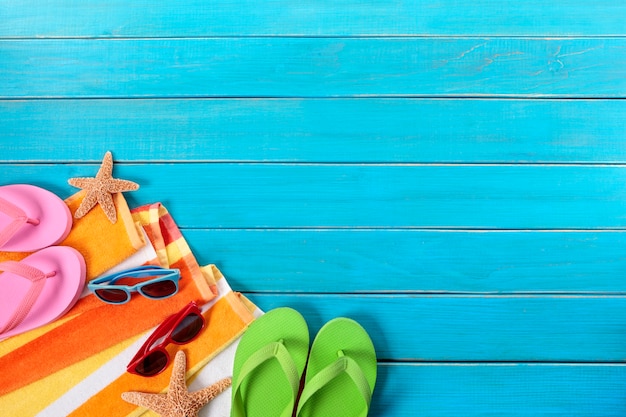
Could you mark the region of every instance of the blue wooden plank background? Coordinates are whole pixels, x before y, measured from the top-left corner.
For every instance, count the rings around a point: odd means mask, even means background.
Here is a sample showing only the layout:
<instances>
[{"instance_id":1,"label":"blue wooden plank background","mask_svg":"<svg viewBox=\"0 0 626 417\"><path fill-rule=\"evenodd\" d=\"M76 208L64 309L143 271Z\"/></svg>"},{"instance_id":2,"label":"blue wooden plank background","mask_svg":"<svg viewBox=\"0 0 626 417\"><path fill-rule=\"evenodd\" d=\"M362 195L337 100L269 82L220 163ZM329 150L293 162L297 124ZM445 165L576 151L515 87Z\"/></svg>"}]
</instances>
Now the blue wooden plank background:
<instances>
[{"instance_id":1,"label":"blue wooden plank background","mask_svg":"<svg viewBox=\"0 0 626 417\"><path fill-rule=\"evenodd\" d=\"M116 170L122 178L132 178L143 186L128 197L129 201L138 203L160 197L183 228L213 227L228 228L364 228L511 229L601 229L626 227L626 171L619 165L531 165L509 164L485 165L471 164L363 164L181 163L126 164ZM0 176L10 182L22 182L32 178L47 178L48 187L69 195L75 189L68 185L50 180L58 178L84 177L97 170L98 165L58 164L8 164L0 167Z\"/></svg>"},{"instance_id":2,"label":"blue wooden plank background","mask_svg":"<svg viewBox=\"0 0 626 417\"><path fill-rule=\"evenodd\" d=\"M566 0L555 4L532 0L521 3L513 0L411 0L388 2L373 0L320 0L313 3L297 2L286 0L268 0L261 3L255 0L217 0L208 5L203 0L184 0L174 3L168 0L138 0L130 3L122 0L101 1L59 0L51 1L25 0L20 2L4 1L0 10L6 18L0 22L0 35L4 37L182 37L205 36L355 36L440 35L462 35L485 34L503 36L592 36L623 35L623 18L626 8L620 1L596 0L591 8L589 2L581 0Z\"/></svg>"},{"instance_id":3,"label":"blue wooden plank background","mask_svg":"<svg viewBox=\"0 0 626 417\"><path fill-rule=\"evenodd\" d=\"M82 39L54 40L0 40L4 64L0 69L0 79L11 78L11 82L0 84L0 98L43 97L260 97L419 96L434 97L480 96L513 97L523 96L544 97L624 97L626 93L626 60L622 52L626 47L626 38L529 39L525 38L312 38L292 37L256 38L227 38L86 40Z\"/></svg>"},{"instance_id":4,"label":"blue wooden plank background","mask_svg":"<svg viewBox=\"0 0 626 417\"><path fill-rule=\"evenodd\" d=\"M329 318L345 314L359 320L372 334L380 359L379 378L370 416L618 416L626 414L626 100L626 3L611 1L579 1L411 0L393 3L365 0L300 2L276 0L154 1L0 0L0 181L38 184L66 197L75 191L65 182L69 177L93 175L107 149L114 153L117 176L140 182L141 190L126 195L132 206L160 200L170 210L201 263L215 262L233 285L264 309L287 305L302 311L314 332Z\"/></svg>"},{"instance_id":5,"label":"blue wooden plank background","mask_svg":"<svg viewBox=\"0 0 626 417\"><path fill-rule=\"evenodd\" d=\"M618 164L626 160L626 148L622 145L626 124L626 101L599 99L588 100L536 99L497 100L493 99L465 99L349 98L311 99L296 98L292 99L168 99L64 100L61 107L58 100L0 100L0 110L3 115L3 135L10 143L3 147L3 160L10 162L99 162L107 149L115 149L118 161L234 162L441 163L585 163ZM136 145L128 146L129 136Z\"/></svg>"}]
</instances>

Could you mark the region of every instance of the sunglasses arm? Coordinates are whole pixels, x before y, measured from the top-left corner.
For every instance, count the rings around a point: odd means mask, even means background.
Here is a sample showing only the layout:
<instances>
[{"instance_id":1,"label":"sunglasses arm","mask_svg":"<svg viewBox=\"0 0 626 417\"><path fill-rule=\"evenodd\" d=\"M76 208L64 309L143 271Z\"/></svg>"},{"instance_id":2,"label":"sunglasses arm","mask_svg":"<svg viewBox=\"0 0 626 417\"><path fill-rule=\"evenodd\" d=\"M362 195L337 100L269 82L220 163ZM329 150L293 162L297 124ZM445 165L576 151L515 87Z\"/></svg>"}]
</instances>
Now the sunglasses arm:
<instances>
[{"instance_id":1,"label":"sunglasses arm","mask_svg":"<svg viewBox=\"0 0 626 417\"><path fill-rule=\"evenodd\" d=\"M157 340L167 333L162 330L168 328L173 321L177 320L177 315L172 315L159 325L146 341L144 343L130 362L129 367L136 361L143 357L149 349L150 346Z\"/></svg>"},{"instance_id":2,"label":"sunglasses arm","mask_svg":"<svg viewBox=\"0 0 626 417\"><path fill-rule=\"evenodd\" d=\"M180 269L172 269L159 267L151 265L144 266L138 267L115 274L111 274L91 281L91 284L101 284L105 283L108 285L113 285L118 281L125 278L144 278L148 277L161 278L169 278L176 279L180 277Z\"/></svg>"}]
</instances>

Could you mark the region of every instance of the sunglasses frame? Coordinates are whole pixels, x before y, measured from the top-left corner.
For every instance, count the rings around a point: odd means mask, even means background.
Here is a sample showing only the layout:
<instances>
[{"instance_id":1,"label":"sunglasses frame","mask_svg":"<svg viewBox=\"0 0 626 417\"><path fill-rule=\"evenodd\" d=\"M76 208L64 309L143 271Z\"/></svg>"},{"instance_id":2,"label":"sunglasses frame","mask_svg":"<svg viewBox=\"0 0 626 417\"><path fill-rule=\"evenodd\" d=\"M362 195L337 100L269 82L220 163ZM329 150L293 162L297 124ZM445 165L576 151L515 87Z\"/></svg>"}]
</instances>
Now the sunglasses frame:
<instances>
[{"instance_id":1,"label":"sunglasses frame","mask_svg":"<svg viewBox=\"0 0 626 417\"><path fill-rule=\"evenodd\" d=\"M150 377L158 375L166 369L171 361L170 356L165 347L170 344L174 344L181 345L189 343L197 338L206 326L206 321L201 311L193 300L177 313L173 314L160 324L144 343L126 367L129 373L145 377ZM197 333L187 341L180 343L172 339L172 334L176 328L185 318L193 313L201 318L202 325ZM166 356L166 361L163 367L158 372L148 375L142 374L136 371L137 366L149 355L157 351L161 352ZM154 346L151 345L162 338L164 339Z\"/></svg>"},{"instance_id":2,"label":"sunglasses frame","mask_svg":"<svg viewBox=\"0 0 626 417\"><path fill-rule=\"evenodd\" d=\"M180 269L170 269L152 265L146 265L137 267L95 279L88 283L88 289L94 293L100 300L109 304L121 305L129 302L132 296L132 292L137 292L147 298L157 300L169 298L179 291ZM172 281L175 285L175 290L172 294L162 297L152 297L142 291L142 288L148 285L165 281ZM105 290L107 289L122 291L127 295L126 300L119 302L112 302L100 296L96 290ZM132 286L119 284L115 283L121 279L134 278L144 278L154 276L155 278Z\"/></svg>"}]
</instances>

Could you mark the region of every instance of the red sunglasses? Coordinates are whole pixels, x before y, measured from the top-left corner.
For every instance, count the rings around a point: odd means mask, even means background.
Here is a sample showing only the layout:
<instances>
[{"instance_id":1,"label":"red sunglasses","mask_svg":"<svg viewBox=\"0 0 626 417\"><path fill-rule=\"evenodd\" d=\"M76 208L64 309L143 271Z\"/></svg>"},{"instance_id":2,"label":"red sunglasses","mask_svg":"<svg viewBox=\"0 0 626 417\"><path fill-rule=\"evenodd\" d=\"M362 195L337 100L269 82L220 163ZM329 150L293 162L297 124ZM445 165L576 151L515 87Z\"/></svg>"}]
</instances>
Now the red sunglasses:
<instances>
[{"instance_id":1,"label":"red sunglasses","mask_svg":"<svg viewBox=\"0 0 626 417\"><path fill-rule=\"evenodd\" d=\"M133 374L144 376L153 376L158 374L164 370L169 363L170 359L169 355L165 348L170 343L180 344L178 345L189 343L197 337L205 325L205 320L201 312L196 303L192 301L180 311L166 319L150 336L135 355L127 367L127 371Z\"/></svg>"}]
</instances>

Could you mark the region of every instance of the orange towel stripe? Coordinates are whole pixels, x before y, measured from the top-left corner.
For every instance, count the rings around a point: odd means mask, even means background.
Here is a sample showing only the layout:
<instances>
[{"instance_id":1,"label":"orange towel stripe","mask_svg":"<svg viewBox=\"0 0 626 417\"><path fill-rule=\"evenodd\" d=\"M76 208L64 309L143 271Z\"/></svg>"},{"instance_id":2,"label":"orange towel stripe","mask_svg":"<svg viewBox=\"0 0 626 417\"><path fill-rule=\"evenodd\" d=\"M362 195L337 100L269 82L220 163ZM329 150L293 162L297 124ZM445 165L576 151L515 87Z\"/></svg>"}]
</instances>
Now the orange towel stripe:
<instances>
[{"instance_id":1,"label":"orange towel stripe","mask_svg":"<svg viewBox=\"0 0 626 417\"><path fill-rule=\"evenodd\" d=\"M130 211L122 195L119 193L114 196L119 221L112 225L100 207L96 207L80 219L75 219L70 234L60 245L70 246L78 250L84 257L87 264L87 280L93 279L130 256L142 247L145 243L130 215ZM65 200L72 214L76 211L85 193L81 191Z\"/></svg>"}]
</instances>

